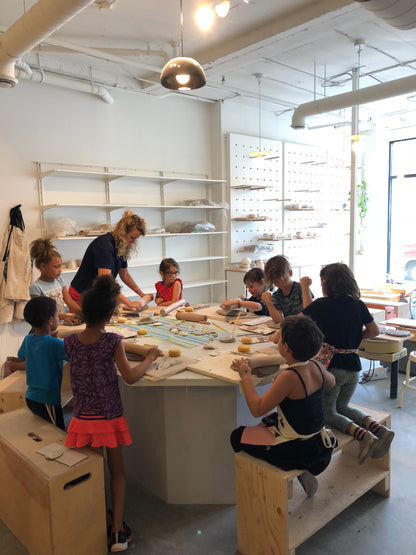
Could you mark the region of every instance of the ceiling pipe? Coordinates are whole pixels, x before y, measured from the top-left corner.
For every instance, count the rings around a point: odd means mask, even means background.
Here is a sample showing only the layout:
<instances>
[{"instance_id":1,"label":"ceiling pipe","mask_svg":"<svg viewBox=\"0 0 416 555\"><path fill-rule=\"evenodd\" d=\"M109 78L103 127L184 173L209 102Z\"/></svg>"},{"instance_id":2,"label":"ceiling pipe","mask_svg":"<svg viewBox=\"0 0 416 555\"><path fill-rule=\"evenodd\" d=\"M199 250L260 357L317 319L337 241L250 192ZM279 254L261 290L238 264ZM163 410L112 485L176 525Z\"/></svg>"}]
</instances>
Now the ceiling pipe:
<instances>
[{"instance_id":1,"label":"ceiling pipe","mask_svg":"<svg viewBox=\"0 0 416 555\"><path fill-rule=\"evenodd\" d=\"M306 127L305 119L311 116L326 113L331 111L382 100L416 91L416 76L410 76L404 78L349 92L302 104L297 107L293 113L291 127L295 129L302 129Z\"/></svg>"},{"instance_id":2,"label":"ceiling pipe","mask_svg":"<svg viewBox=\"0 0 416 555\"><path fill-rule=\"evenodd\" d=\"M13 87L19 82L15 76L15 64L18 59L76 15L95 1L93 0L39 0L2 35L0 45L0 87Z\"/></svg>"},{"instance_id":3,"label":"ceiling pipe","mask_svg":"<svg viewBox=\"0 0 416 555\"><path fill-rule=\"evenodd\" d=\"M372 12L378 17L393 27L404 30L412 29L416 27L416 0L355 0L363 5L363 7Z\"/></svg>"},{"instance_id":4,"label":"ceiling pipe","mask_svg":"<svg viewBox=\"0 0 416 555\"><path fill-rule=\"evenodd\" d=\"M109 104L114 104L114 99L104 86L94 84L91 82L77 80L62 76L50 74L41 70L31 69L31 74L25 73L18 71L19 78L29 80L36 83L40 83L48 85L55 86L71 90L95 95L101 98L105 102Z\"/></svg>"}]
</instances>

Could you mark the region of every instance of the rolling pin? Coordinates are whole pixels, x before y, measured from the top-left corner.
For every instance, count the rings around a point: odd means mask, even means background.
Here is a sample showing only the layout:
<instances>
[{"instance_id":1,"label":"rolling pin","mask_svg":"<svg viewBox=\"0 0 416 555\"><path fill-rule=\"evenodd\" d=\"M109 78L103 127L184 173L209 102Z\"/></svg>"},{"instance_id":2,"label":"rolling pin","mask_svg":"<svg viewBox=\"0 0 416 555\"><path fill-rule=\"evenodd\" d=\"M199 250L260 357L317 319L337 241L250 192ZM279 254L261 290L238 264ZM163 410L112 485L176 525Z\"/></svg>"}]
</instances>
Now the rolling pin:
<instances>
[{"instance_id":1,"label":"rolling pin","mask_svg":"<svg viewBox=\"0 0 416 555\"><path fill-rule=\"evenodd\" d=\"M152 347L158 347L155 345L141 345L136 343L125 341L124 340L123 344L125 348L125 351L146 357L149 351Z\"/></svg>"},{"instance_id":2,"label":"rolling pin","mask_svg":"<svg viewBox=\"0 0 416 555\"><path fill-rule=\"evenodd\" d=\"M176 319L181 320L195 322L206 322L207 320L207 315L200 314L192 312L178 311L176 314Z\"/></svg>"},{"instance_id":3,"label":"rolling pin","mask_svg":"<svg viewBox=\"0 0 416 555\"><path fill-rule=\"evenodd\" d=\"M183 306L186 302L184 299L182 299L170 305L165 307L160 310L160 315L163 316L164 316L177 309Z\"/></svg>"}]
</instances>

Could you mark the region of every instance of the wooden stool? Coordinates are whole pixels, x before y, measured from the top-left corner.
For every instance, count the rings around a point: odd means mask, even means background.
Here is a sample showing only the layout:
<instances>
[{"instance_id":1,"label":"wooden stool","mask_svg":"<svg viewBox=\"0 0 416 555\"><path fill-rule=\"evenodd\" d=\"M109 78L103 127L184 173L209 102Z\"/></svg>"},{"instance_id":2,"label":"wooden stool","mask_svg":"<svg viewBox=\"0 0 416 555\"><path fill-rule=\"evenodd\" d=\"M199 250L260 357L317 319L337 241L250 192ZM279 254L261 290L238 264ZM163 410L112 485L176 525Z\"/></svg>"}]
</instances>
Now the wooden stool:
<instances>
[{"instance_id":1,"label":"wooden stool","mask_svg":"<svg viewBox=\"0 0 416 555\"><path fill-rule=\"evenodd\" d=\"M370 490L374 491L387 498L390 492L390 452L380 459L369 459L364 465L359 465L357 461L359 442L337 430L333 430L338 440L338 447L334 450L331 462L326 470L318 476L319 488L314 497L307 498L301 486L293 481L304 471L300 470L284 471L266 462L242 452L235 454L237 529L238 552L244 555L295 555L296 548L354 502ZM353 405L390 428L391 419L390 414Z\"/></svg>"},{"instance_id":2,"label":"wooden stool","mask_svg":"<svg viewBox=\"0 0 416 555\"><path fill-rule=\"evenodd\" d=\"M411 351L408 356L408 361L406 366L406 370L405 379L402 387L399 394L399 407L402 407L403 398L403 394L405 389L411 389L416 390L416 386L409 385L416 379L416 376L410 377L410 370L412 361L416 363L416 351Z\"/></svg>"}]
</instances>

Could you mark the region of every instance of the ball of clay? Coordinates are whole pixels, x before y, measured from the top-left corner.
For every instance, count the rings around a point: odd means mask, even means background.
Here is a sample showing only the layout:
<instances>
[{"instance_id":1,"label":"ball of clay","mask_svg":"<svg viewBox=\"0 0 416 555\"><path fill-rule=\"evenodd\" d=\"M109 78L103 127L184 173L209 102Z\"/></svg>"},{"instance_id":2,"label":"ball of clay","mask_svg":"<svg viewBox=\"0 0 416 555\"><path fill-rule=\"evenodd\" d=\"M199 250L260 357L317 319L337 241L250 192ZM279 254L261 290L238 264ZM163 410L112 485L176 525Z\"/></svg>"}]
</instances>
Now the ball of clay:
<instances>
[{"instance_id":1,"label":"ball of clay","mask_svg":"<svg viewBox=\"0 0 416 555\"><path fill-rule=\"evenodd\" d=\"M193 312L193 310L194 310L192 306L188 306L186 307L185 308L185 312Z\"/></svg>"},{"instance_id":2,"label":"ball of clay","mask_svg":"<svg viewBox=\"0 0 416 555\"><path fill-rule=\"evenodd\" d=\"M181 355L181 353L180 349L169 349L169 356L172 357L177 357Z\"/></svg>"},{"instance_id":3,"label":"ball of clay","mask_svg":"<svg viewBox=\"0 0 416 555\"><path fill-rule=\"evenodd\" d=\"M246 344L251 344L253 340L252 339L251 337L244 337L244 336L240 338L241 342L241 343Z\"/></svg>"},{"instance_id":4,"label":"ball of clay","mask_svg":"<svg viewBox=\"0 0 416 555\"><path fill-rule=\"evenodd\" d=\"M139 328L137 331L137 334L140 335L145 335L147 334L147 330L143 328Z\"/></svg>"},{"instance_id":5,"label":"ball of clay","mask_svg":"<svg viewBox=\"0 0 416 555\"><path fill-rule=\"evenodd\" d=\"M125 317L120 316L120 317L117 318L117 322L120 323L125 323L127 322L127 318Z\"/></svg>"},{"instance_id":6,"label":"ball of clay","mask_svg":"<svg viewBox=\"0 0 416 555\"><path fill-rule=\"evenodd\" d=\"M238 352L243 353L250 353L250 347L251 346L242 344L238 346Z\"/></svg>"}]
</instances>

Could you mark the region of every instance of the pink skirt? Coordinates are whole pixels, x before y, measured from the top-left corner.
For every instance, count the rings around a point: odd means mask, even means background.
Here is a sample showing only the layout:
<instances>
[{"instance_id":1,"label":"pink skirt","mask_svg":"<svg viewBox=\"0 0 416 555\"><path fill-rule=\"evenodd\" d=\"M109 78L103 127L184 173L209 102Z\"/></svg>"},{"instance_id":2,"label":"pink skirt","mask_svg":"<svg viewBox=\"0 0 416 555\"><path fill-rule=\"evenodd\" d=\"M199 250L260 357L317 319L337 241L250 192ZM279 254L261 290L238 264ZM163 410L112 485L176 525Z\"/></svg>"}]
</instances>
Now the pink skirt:
<instances>
[{"instance_id":1,"label":"pink skirt","mask_svg":"<svg viewBox=\"0 0 416 555\"><path fill-rule=\"evenodd\" d=\"M70 447L81 447L89 445L91 447L105 447L114 448L120 445L130 445L132 441L127 421L124 415L113 419L80 419L73 416L68 429L68 434L65 442L65 446Z\"/></svg>"}]
</instances>

